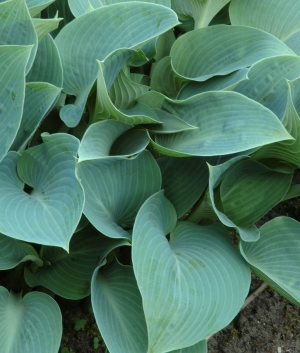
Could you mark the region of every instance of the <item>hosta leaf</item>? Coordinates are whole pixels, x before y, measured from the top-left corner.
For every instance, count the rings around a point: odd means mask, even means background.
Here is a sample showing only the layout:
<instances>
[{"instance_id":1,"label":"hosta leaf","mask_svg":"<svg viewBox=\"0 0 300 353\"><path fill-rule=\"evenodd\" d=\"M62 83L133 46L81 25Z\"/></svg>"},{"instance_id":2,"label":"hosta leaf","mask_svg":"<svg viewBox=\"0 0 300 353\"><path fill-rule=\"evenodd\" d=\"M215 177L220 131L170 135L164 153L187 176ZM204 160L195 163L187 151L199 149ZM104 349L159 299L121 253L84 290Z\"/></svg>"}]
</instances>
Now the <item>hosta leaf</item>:
<instances>
[{"instance_id":1,"label":"hosta leaf","mask_svg":"<svg viewBox=\"0 0 300 353\"><path fill-rule=\"evenodd\" d=\"M119 109L126 109L130 108L134 105L136 98L145 93L149 91L149 87L135 82L130 79L125 72L125 70L121 70L110 90L109 93L110 98L115 106Z\"/></svg>"},{"instance_id":2,"label":"hosta leaf","mask_svg":"<svg viewBox=\"0 0 300 353\"><path fill-rule=\"evenodd\" d=\"M184 100L198 94L203 93L208 91L212 91L227 90L225 91L233 90L240 82L248 79L248 75L249 69L245 68L246 69L241 69L225 76L215 76L208 80L203 82L199 82L191 81L181 89L178 95L177 99Z\"/></svg>"},{"instance_id":3,"label":"hosta leaf","mask_svg":"<svg viewBox=\"0 0 300 353\"><path fill-rule=\"evenodd\" d=\"M94 9L118 3L127 2L131 0L68 0L69 5L71 10L75 17L81 16L82 15L86 13L91 7ZM159 4L169 7L171 7L171 0L137 0L135 1L143 2L147 2ZM138 7L139 5L140 4L136 5Z\"/></svg>"},{"instance_id":4,"label":"hosta leaf","mask_svg":"<svg viewBox=\"0 0 300 353\"><path fill-rule=\"evenodd\" d=\"M29 58L26 61L26 73L30 70L37 50L38 40L34 27L32 23L28 9L26 5L25 0L9 0L11 1L0 2L0 15L1 13L0 30L1 35L0 38L0 45L13 45L32 46Z\"/></svg>"},{"instance_id":5,"label":"hosta leaf","mask_svg":"<svg viewBox=\"0 0 300 353\"><path fill-rule=\"evenodd\" d=\"M14 141L10 149L17 151L26 145L29 140L33 135L41 122L60 93L61 89L48 83L40 82L34 83L26 83L25 98L23 114L20 126L18 132Z\"/></svg>"},{"instance_id":6,"label":"hosta leaf","mask_svg":"<svg viewBox=\"0 0 300 353\"><path fill-rule=\"evenodd\" d=\"M82 161L103 158L110 156L122 155L122 159L127 156L131 156L144 150L148 144L149 140L146 133L142 132L142 136L138 136L134 133L134 138L124 138L124 133L129 132L132 127L131 125L111 120L106 120L95 123L88 127L82 139L78 152L79 157L78 162ZM122 151L122 153L118 153L118 151ZM119 145L121 145L121 149Z\"/></svg>"},{"instance_id":7,"label":"hosta leaf","mask_svg":"<svg viewBox=\"0 0 300 353\"><path fill-rule=\"evenodd\" d=\"M252 65L263 58L281 55L295 55L295 53L282 42L272 35L256 28L237 26L217 25L192 31L185 34L178 38L172 47L170 55L172 59L171 63L176 73L188 79L198 81L205 81L213 76L230 74L229 73Z\"/></svg>"},{"instance_id":8,"label":"hosta leaf","mask_svg":"<svg viewBox=\"0 0 300 353\"><path fill-rule=\"evenodd\" d=\"M36 16L44 9L54 2L56 0L26 0L26 3L28 7L31 18Z\"/></svg>"},{"instance_id":9,"label":"hosta leaf","mask_svg":"<svg viewBox=\"0 0 300 353\"><path fill-rule=\"evenodd\" d=\"M160 189L161 183L161 176L158 165L155 160L149 152L145 150L138 155L130 159L113 157L82 161L77 164L77 174L83 186L85 193L85 198L84 214L89 220L99 231L108 236L114 238L131 238L130 234L122 228L132 228L135 217L141 205L147 198Z\"/></svg>"},{"instance_id":10,"label":"hosta leaf","mask_svg":"<svg viewBox=\"0 0 300 353\"><path fill-rule=\"evenodd\" d=\"M137 216L133 230L132 251L132 259L135 274L142 298L148 333L148 353L161 353L191 346L227 325L239 311L248 292L250 283L250 273L249 268L232 245L227 233L221 225L217 224L205 227L186 222L179 222L175 228L176 214L170 202L159 192L148 199L141 208ZM169 243L165 236L171 231Z\"/></svg>"},{"instance_id":11,"label":"hosta leaf","mask_svg":"<svg viewBox=\"0 0 300 353\"><path fill-rule=\"evenodd\" d=\"M299 168L300 166L300 121L299 116L297 112L293 103L294 99L299 96L300 92L300 79L297 79L293 81L287 81L288 89L288 96L286 108L282 121L287 131L294 137L294 141L289 140L289 141L280 142L264 146L257 151L252 155L252 158L258 160L271 158L285 161L293 164Z\"/></svg>"},{"instance_id":12,"label":"hosta leaf","mask_svg":"<svg viewBox=\"0 0 300 353\"><path fill-rule=\"evenodd\" d=\"M259 238L259 231L253 224L249 227L241 227L237 225L224 214L218 207L220 203L220 196L215 191L219 186L225 174L232 166L247 157L243 156L239 156L231 159L225 163L214 166L209 166L209 194L212 207L219 219L224 225L228 227L235 228L239 233L241 237L244 241L257 241Z\"/></svg>"},{"instance_id":13,"label":"hosta leaf","mask_svg":"<svg viewBox=\"0 0 300 353\"><path fill-rule=\"evenodd\" d=\"M135 125L139 124L160 123L159 119L150 107L142 103L138 103L130 108L125 110L116 108L110 98L108 92L113 81L111 73L113 70L113 73L117 71L117 67L110 64L117 61L122 65L118 65L120 70L123 65L122 61L131 55L132 51L123 52L119 51L114 53L104 62L98 61L99 69L97 83L97 95L96 104L93 116L91 121L96 121L100 119L112 119L129 124ZM134 101L136 97L134 90L132 97L129 97L129 101Z\"/></svg>"},{"instance_id":14,"label":"hosta leaf","mask_svg":"<svg viewBox=\"0 0 300 353\"><path fill-rule=\"evenodd\" d=\"M156 135L153 145L158 151L167 155L198 156L205 156L224 155L239 152L281 140L292 139L276 116L270 111L259 104L239 94L232 92L220 91L222 92L209 92L200 94L183 101L173 101L169 100L164 103L164 108L181 119L193 126L199 127L198 129L181 132L176 134L162 135Z\"/></svg>"},{"instance_id":15,"label":"hosta leaf","mask_svg":"<svg viewBox=\"0 0 300 353\"><path fill-rule=\"evenodd\" d=\"M96 269L93 276L91 293L93 310L97 323L107 347L111 352L120 353L146 353L148 340L147 337L147 331L142 304L142 300L133 271L132 267L122 265L116 260L100 269Z\"/></svg>"},{"instance_id":16,"label":"hosta leaf","mask_svg":"<svg viewBox=\"0 0 300 353\"><path fill-rule=\"evenodd\" d=\"M26 82L47 82L58 87L62 87L63 81L63 77L61 61L58 52L56 45L50 34L47 34L39 43L38 48L35 59L31 68L29 72L26 77Z\"/></svg>"},{"instance_id":17,"label":"hosta leaf","mask_svg":"<svg viewBox=\"0 0 300 353\"><path fill-rule=\"evenodd\" d=\"M177 24L177 18L174 12L167 7L154 4L141 2L138 7L136 2L130 2L126 3L121 3L97 9L75 19L62 29L55 40L61 57L64 74L64 89L65 93L77 96L74 105L67 105L62 108L60 115L63 120L68 122L72 120L72 126L76 126L80 119L90 90L97 76L98 66L96 59L103 60L114 51L123 48L133 48L163 33Z\"/></svg>"},{"instance_id":18,"label":"hosta leaf","mask_svg":"<svg viewBox=\"0 0 300 353\"><path fill-rule=\"evenodd\" d=\"M171 65L171 58L168 56L159 61L155 67L151 76L151 89L159 92L171 98L176 98L179 91L188 81L175 73Z\"/></svg>"},{"instance_id":19,"label":"hosta leaf","mask_svg":"<svg viewBox=\"0 0 300 353\"><path fill-rule=\"evenodd\" d=\"M195 25L195 29L200 28L206 27L210 23L213 18L230 0L187 0L183 1L179 0L172 0L172 8L178 13L179 17L185 19L191 17L194 19Z\"/></svg>"},{"instance_id":20,"label":"hosta leaf","mask_svg":"<svg viewBox=\"0 0 300 353\"><path fill-rule=\"evenodd\" d=\"M183 216L195 203L199 198L207 186L209 173L208 172L207 161L211 164L218 161L218 157L211 157L209 158L197 157L177 158L169 157L157 158L157 162L160 167L162 175L162 189L164 189L165 196L171 201L175 208L178 216L179 217Z\"/></svg>"},{"instance_id":21,"label":"hosta leaf","mask_svg":"<svg viewBox=\"0 0 300 353\"><path fill-rule=\"evenodd\" d=\"M234 90L260 103L272 111L281 121L285 111L288 94L288 88L286 83L286 79L293 80L300 76L300 58L292 56L279 56L272 58L267 58L253 65L250 69L248 76L249 80L245 80L237 85Z\"/></svg>"},{"instance_id":22,"label":"hosta leaf","mask_svg":"<svg viewBox=\"0 0 300 353\"><path fill-rule=\"evenodd\" d=\"M69 7L68 0L56 0L49 6L45 9L44 13L44 17L47 18L53 18L57 16L57 14L60 14L58 15L64 19L59 23L59 28L51 32L51 35L54 39L56 36L62 28L74 19L74 17Z\"/></svg>"},{"instance_id":23,"label":"hosta leaf","mask_svg":"<svg viewBox=\"0 0 300 353\"><path fill-rule=\"evenodd\" d=\"M33 24L38 37L39 42L42 38L43 38L50 32L58 28L59 24L59 23L62 19L63 18L44 19L37 18L33 18L32 21Z\"/></svg>"},{"instance_id":24,"label":"hosta leaf","mask_svg":"<svg viewBox=\"0 0 300 353\"><path fill-rule=\"evenodd\" d=\"M22 117L25 92L25 69L32 47L28 46L9 46L0 46L0 116L0 130L6 132L1 135L0 142L0 161L1 161L9 149L17 133Z\"/></svg>"},{"instance_id":25,"label":"hosta leaf","mask_svg":"<svg viewBox=\"0 0 300 353\"><path fill-rule=\"evenodd\" d=\"M31 148L25 151L22 156L15 152L9 152L0 164L0 208L5 210L0 217L0 231L4 234L17 239L40 244L58 246L68 250L69 241L80 219L83 207L84 197L82 188L75 176L75 156L80 142L71 135L61 134L50 135L42 134L43 144ZM29 196L23 189L24 183L33 188Z\"/></svg>"},{"instance_id":26,"label":"hosta leaf","mask_svg":"<svg viewBox=\"0 0 300 353\"><path fill-rule=\"evenodd\" d=\"M143 103L147 105L152 108L161 109L164 101L165 100L165 96L162 94L158 92L154 91L150 91L141 96L137 98L137 102Z\"/></svg>"},{"instance_id":27,"label":"hosta leaf","mask_svg":"<svg viewBox=\"0 0 300 353\"><path fill-rule=\"evenodd\" d=\"M206 340L202 340L204 341L201 341L192 346L185 348L184 348L170 352L171 353L207 353L207 344Z\"/></svg>"},{"instance_id":28,"label":"hosta leaf","mask_svg":"<svg viewBox=\"0 0 300 353\"><path fill-rule=\"evenodd\" d=\"M70 242L69 254L63 249L55 247L44 247L42 259L46 265L35 272L31 272L28 268L25 268L25 278L28 285L32 287L40 285L49 289L59 296L69 299L76 300L84 298L90 294L91 279L96 266L105 258L110 251L119 246L127 244L124 240L107 238L90 225L84 228L80 231L74 234Z\"/></svg>"},{"instance_id":29,"label":"hosta leaf","mask_svg":"<svg viewBox=\"0 0 300 353\"><path fill-rule=\"evenodd\" d=\"M43 262L39 257L35 249L30 245L16 240L6 236L0 233L0 270L5 270L10 269L16 267L19 263L27 261L31 261L36 262L38 266L42 266Z\"/></svg>"},{"instance_id":30,"label":"hosta leaf","mask_svg":"<svg viewBox=\"0 0 300 353\"><path fill-rule=\"evenodd\" d=\"M300 260L300 239L299 235L300 229L300 224L296 220L286 217L278 217L265 224L260 228L261 236L257 242L253 243L249 243L241 242L240 247L242 254L249 263L253 269L266 282L277 291L300 307L300 289L299 282Z\"/></svg>"},{"instance_id":31,"label":"hosta leaf","mask_svg":"<svg viewBox=\"0 0 300 353\"><path fill-rule=\"evenodd\" d=\"M20 294L9 293L6 288L0 286L0 339L3 352L8 353L14 353L18 352L27 353L57 353L59 348L62 335L62 318L60 310L54 299L44 293L34 292L29 293L22 298Z\"/></svg>"},{"instance_id":32,"label":"hosta leaf","mask_svg":"<svg viewBox=\"0 0 300 353\"><path fill-rule=\"evenodd\" d=\"M256 0L250 1L232 0L230 6L230 17L232 25L241 25L259 28L274 35L284 42L299 55L300 51L299 47L300 33L299 14L300 16L300 3L296 0L287 0L283 2L276 0Z\"/></svg>"},{"instance_id":33,"label":"hosta leaf","mask_svg":"<svg viewBox=\"0 0 300 353\"><path fill-rule=\"evenodd\" d=\"M291 168L290 173L283 173L275 171L255 161L247 159L239 162L232 166L226 173L220 185L220 200L222 204L223 212L228 218L240 227L249 227L261 218L278 203L280 202L288 190L292 180L294 170Z\"/></svg>"}]
</instances>

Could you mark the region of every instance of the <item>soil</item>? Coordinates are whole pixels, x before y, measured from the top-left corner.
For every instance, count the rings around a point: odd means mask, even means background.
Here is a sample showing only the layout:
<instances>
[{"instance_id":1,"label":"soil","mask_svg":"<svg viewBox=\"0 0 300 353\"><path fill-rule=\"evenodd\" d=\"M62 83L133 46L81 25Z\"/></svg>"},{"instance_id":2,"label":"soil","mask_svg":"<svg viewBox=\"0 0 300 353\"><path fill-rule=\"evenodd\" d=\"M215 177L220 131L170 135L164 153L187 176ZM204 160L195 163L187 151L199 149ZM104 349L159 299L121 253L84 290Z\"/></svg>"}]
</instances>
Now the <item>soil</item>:
<instances>
[{"instance_id":1,"label":"soil","mask_svg":"<svg viewBox=\"0 0 300 353\"><path fill-rule=\"evenodd\" d=\"M208 353L300 353L300 308L292 304L269 287L263 292L241 312L237 316L230 325L213 336L208 343ZM59 303L62 311L64 332L61 347L66 349L58 353L105 353L105 346L102 340L93 315L88 309L90 306L86 300L71 304L67 301L60 300ZM300 197L280 203L258 222L257 226L260 226L266 222L274 218L282 215L291 217L300 222ZM261 285L262 281L253 274L252 277L252 282L249 294L253 292ZM300 184L300 171L295 176L293 183ZM99 340L98 345L93 342L95 338ZM85 323L81 329L80 322Z\"/></svg>"}]
</instances>

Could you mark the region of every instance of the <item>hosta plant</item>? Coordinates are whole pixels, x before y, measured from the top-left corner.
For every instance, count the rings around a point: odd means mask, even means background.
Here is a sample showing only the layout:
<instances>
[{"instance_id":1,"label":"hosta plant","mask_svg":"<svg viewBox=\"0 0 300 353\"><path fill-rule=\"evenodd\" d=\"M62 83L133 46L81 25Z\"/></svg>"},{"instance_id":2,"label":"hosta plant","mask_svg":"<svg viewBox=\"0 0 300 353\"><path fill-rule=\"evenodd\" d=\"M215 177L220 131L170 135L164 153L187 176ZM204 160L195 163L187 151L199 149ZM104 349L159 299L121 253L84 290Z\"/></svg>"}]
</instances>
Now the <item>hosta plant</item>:
<instances>
[{"instance_id":1,"label":"hosta plant","mask_svg":"<svg viewBox=\"0 0 300 353\"><path fill-rule=\"evenodd\" d=\"M300 167L300 2L296 0L145 0L141 1L111 0L0 0L0 268L3 272L0 290L0 335L1 351L7 353L58 353L62 333L62 317L54 296L75 300L91 297L92 309L109 353L203 353L207 351L206 338L225 327L237 315L249 291L251 270L277 291L296 305L300 304L300 223L288 217L279 217L257 229L256 222L280 201L300 195L298 186L291 186L294 171ZM232 242L233 233L238 245Z\"/></svg>"}]
</instances>

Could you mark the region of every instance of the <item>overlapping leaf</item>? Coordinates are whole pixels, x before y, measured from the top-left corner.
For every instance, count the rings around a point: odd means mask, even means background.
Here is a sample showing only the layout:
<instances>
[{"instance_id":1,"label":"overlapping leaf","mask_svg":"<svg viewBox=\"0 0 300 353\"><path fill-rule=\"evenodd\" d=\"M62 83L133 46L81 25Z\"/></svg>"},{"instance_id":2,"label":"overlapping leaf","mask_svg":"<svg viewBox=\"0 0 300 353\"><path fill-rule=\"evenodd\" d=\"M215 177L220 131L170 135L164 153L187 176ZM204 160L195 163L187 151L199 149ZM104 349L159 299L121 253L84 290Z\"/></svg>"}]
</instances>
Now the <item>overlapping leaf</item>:
<instances>
[{"instance_id":1,"label":"overlapping leaf","mask_svg":"<svg viewBox=\"0 0 300 353\"><path fill-rule=\"evenodd\" d=\"M1 16L0 29L0 45L27 45L32 47L28 61L24 60L26 64L26 73L30 70L37 50L38 40L34 27L32 23L28 9L25 0L9 0L11 1L0 2L0 13L4 15Z\"/></svg>"},{"instance_id":2,"label":"overlapping leaf","mask_svg":"<svg viewBox=\"0 0 300 353\"><path fill-rule=\"evenodd\" d=\"M84 197L82 188L75 176L75 157L80 142L74 137L64 134L47 135L42 134L43 144L26 150L21 157L17 152L9 152L0 164L0 208L4 210L0 217L0 231L4 234L17 239L40 244L58 246L68 250L69 241L80 219L83 207ZM25 183L33 189L29 195L23 189Z\"/></svg>"},{"instance_id":3,"label":"overlapping leaf","mask_svg":"<svg viewBox=\"0 0 300 353\"><path fill-rule=\"evenodd\" d=\"M133 48L163 33L177 24L177 18L174 12L167 7L149 3L140 2L138 7L135 2L127 2L103 7L90 12L75 19L62 29L55 40L61 57L64 74L64 89L67 94L76 95L76 100L74 105L67 105L63 107L60 113L61 118L71 126L76 126L80 119L90 90L97 76L98 67L96 59L103 60L114 51L123 48Z\"/></svg>"},{"instance_id":4,"label":"overlapping leaf","mask_svg":"<svg viewBox=\"0 0 300 353\"><path fill-rule=\"evenodd\" d=\"M118 3L127 2L130 0L68 0L69 5L71 10L75 17L81 16L82 15L91 10L110 5ZM171 7L171 0L137 0L135 1L142 2L146 2L160 4L169 7ZM139 4L135 5L139 7Z\"/></svg>"},{"instance_id":5,"label":"overlapping leaf","mask_svg":"<svg viewBox=\"0 0 300 353\"><path fill-rule=\"evenodd\" d=\"M230 6L230 17L232 25L241 25L259 28L274 35L284 42L298 55L300 54L299 44L300 38L300 26L299 22L300 8L300 4L298 0L288 0L284 1L272 0L256 0L250 1L236 0L232 0Z\"/></svg>"},{"instance_id":6,"label":"overlapping leaf","mask_svg":"<svg viewBox=\"0 0 300 353\"><path fill-rule=\"evenodd\" d=\"M250 281L250 273L249 269L232 245L224 228L220 225L215 225L204 227L187 222L181 222L175 227L177 217L174 208L160 191L148 199L141 208L137 216L133 230L132 251L132 259L135 274L142 298L148 333L148 353L161 353L190 346L198 342L227 325L238 312L248 292ZM170 243L165 236L171 231Z\"/></svg>"},{"instance_id":7,"label":"overlapping leaf","mask_svg":"<svg viewBox=\"0 0 300 353\"><path fill-rule=\"evenodd\" d=\"M10 45L8 46L0 46L0 130L6 132L1 134L0 143L0 161L1 161L9 149L17 133L22 117L25 92L25 70L27 62L29 58L32 46L18 46Z\"/></svg>"},{"instance_id":8,"label":"overlapping leaf","mask_svg":"<svg viewBox=\"0 0 300 353\"><path fill-rule=\"evenodd\" d=\"M115 260L111 263L103 268L97 268L94 274L92 284L92 303L96 321L107 346L110 352L119 353L146 353L148 340L146 324L142 304L142 300L133 271L132 267L128 266L123 266Z\"/></svg>"},{"instance_id":9,"label":"overlapping leaf","mask_svg":"<svg viewBox=\"0 0 300 353\"><path fill-rule=\"evenodd\" d=\"M282 42L272 35L256 28L240 26L215 25L210 27L192 31L185 34L178 38L172 47L170 55L173 68L178 74L188 79L196 81L205 81L214 76L221 75L225 75L240 69L247 68L263 58L281 55L295 55L295 53Z\"/></svg>"},{"instance_id":10,"label":"overlapping leaf","mask_svg":"<svg viewBox=\"0 0 300 353\"><path fill-rule=\"evenodd\" d=\"M59 24L59 22L63 19L61 18L45 19L35 18L31 20L34 26L36 33L38 37L38 41L39 41L45 37L48 33L53 31L58 28Z\"/></svg>"},{"instance_id":11,"label":"overlapping leaf","mask_svg":"<svg viewBox=\"0 0 300 353\"><path fill-rule=\"evenodd\" d=\"M36 16L44 9L54 2L56 0L26 0L26 3L28 7L31 17L35 17Z\"/></svg>"},{"instance_id":12,"label":"overlapping leaf","mask_svg":"<svg viewBox=\"0 0 300 353\"><path fill-rule=\"evenodd\" d=\"M213 18L230 0L205 0L207 1L199 0L187 0L183 1L179 0L172 0L172 7L178 14L180 18L185 19L192 17L194 20L195 25L195 29L207 27Z\"/></svg>"},{"instance_id":13,"label":"overlapping leaf","mask_svg":"<svg viewBox=\"0 0 300 353\"><path fill-rule=\"evenodd\" d=\"M242 254L252 267L255 272L267 283L277 291L295 304L300 306L299 274L300 268L300 236L299 238L300 224L296 220L286 217L278 217L263 225L260 229L261 237L256 243L249 243L241 242L240 246Z\"/></svg>"},{"instance_id":14,"label":"overlapping leaf","mask_svg":"<svg viewBox=\"0 0 300 353\"><path fill-rule=\"evenodd\" d=\"M0 337L2 350L6 353L14 353L18 352L27 353L38 353L42 352L49 353L57 353L59 348L62 335L62 317L57 303L49 296L43 293L35 292L31 292L22 299L21 294L9 293L4 287L0 287Z\"/></svg>"},{"instance_id":15,"label":"overlapping leaf","mask_svg":"<svg viewBox=\"0 0 300 353\"><path fill-rule=\"evenodd\" d=\"M243 151L277 141L292 139L276 116L270 110L240 94L233 92L209 92L200 94L183 101L173 101L169 100L164 103L164 108L191 125L198 127L198 129L181 132L176 134L162 135L156 135L155 139L152 143L157 150L167 155L176 156L209 156L230 154Z\"/></svg>"},{"instance_id":16,"label":"overlapping leaf","mask_svg":"<svg viewBox=\"0 0 300 353\"><path fill-rule=\"evenodd\" d=\"M94 270L110 251L119 246L128 244L122 240L117 240L106 237L100 233L91 226L87 226L80 231L74 234L71 240L70 245L69 254L63 249L55 247L44 247L42 258L46 265L33 272L26 268L25 275L26 282L32 287L39 285L49 289L59 296L69 299L76 300L81 299L89 295L91 290L91 281Z\"/></svg>"}]
</instances>

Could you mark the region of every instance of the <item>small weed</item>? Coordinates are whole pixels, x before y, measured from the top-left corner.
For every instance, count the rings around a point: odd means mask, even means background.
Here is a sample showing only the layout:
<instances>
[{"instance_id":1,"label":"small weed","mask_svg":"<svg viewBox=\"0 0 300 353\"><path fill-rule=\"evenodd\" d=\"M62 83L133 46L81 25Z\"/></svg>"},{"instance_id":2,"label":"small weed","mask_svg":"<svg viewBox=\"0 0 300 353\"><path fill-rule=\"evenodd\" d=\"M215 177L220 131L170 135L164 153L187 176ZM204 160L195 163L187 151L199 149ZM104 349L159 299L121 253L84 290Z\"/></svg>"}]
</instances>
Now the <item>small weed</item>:
<instances>
[{"instance_id":1,"label":"small weed","mask_svg":"<svg viewBox=\"0 0 300 353\"><path fill-rule=\"evenodd\" d=\"M93 346L96 350L99 346L99 338L97 337L96 336L93 340Z\"/></svg>"},{"instance_id":2,"label":"small weed","mask_svg":"<svg viewBox=\"0 0 300 353\"><path fill-rule=\"evenodd\" d=\"M72 351L68 351L70 350L66 347L65 347L61 349L61 353L75 353Z\"/></svg>"},{"instance_id":3,"label":"small weed","mask_svg":"<svg viewBox=\"0 0 300 353\"><path fill-rule=\"evenodd\" d=\"M85 328L86 322L86 320L82 319L83 320L77 319L76 318L74 329L76 331L80 331L80 330Z\"/></svg>"}]
</instances>

